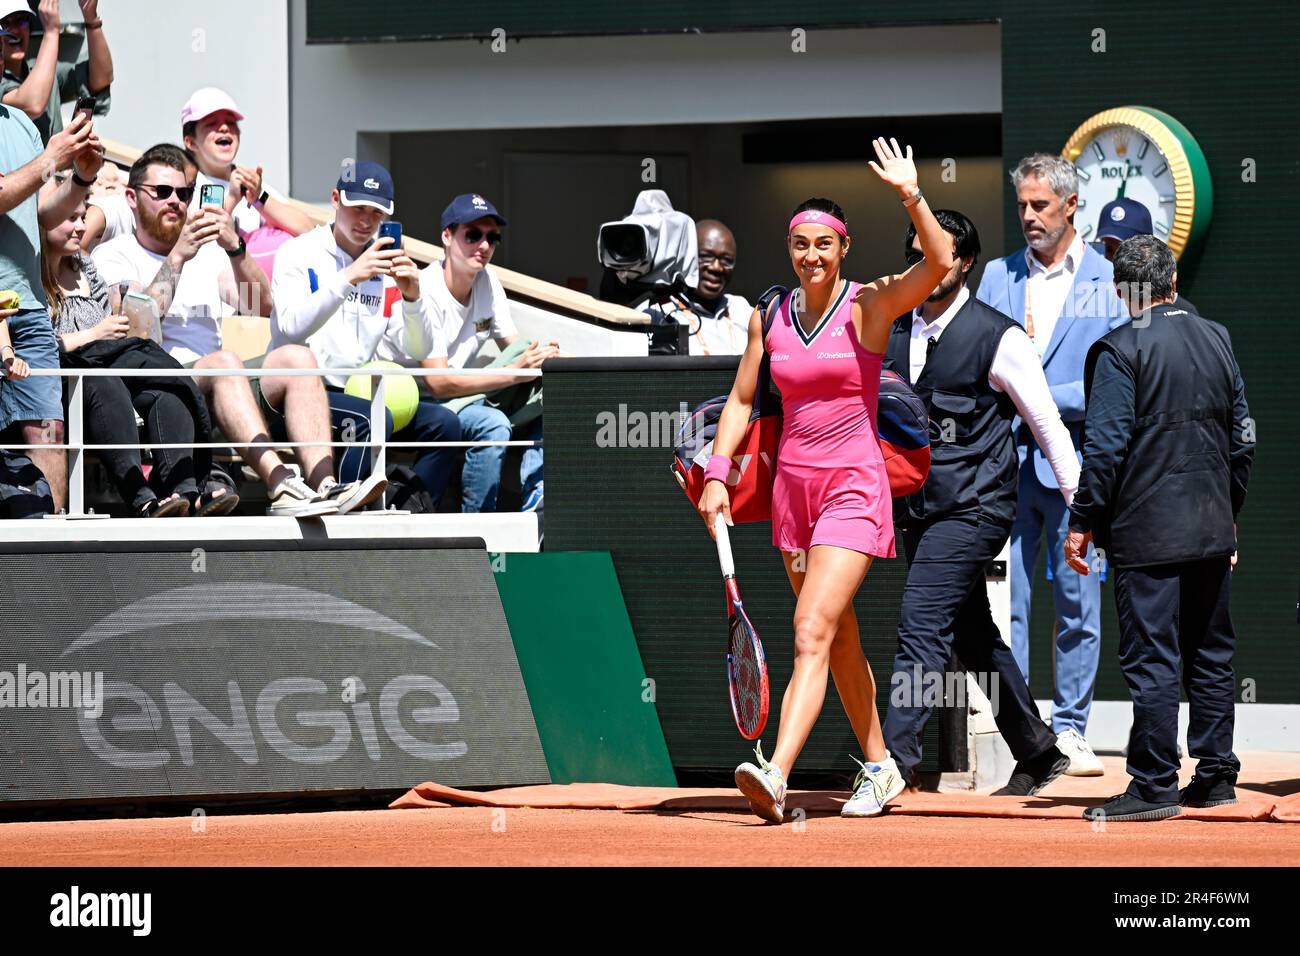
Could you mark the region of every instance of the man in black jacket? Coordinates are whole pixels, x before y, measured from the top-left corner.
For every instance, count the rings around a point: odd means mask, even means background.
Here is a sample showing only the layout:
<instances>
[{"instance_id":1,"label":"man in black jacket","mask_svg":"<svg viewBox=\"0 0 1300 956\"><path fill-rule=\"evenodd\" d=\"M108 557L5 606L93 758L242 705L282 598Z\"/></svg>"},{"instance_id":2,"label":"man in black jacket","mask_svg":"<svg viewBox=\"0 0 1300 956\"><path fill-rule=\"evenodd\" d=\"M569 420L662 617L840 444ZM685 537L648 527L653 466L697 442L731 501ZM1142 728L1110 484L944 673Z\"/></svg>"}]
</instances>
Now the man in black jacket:
<instances>
[{"instance_id":1,"label":"man in black jacket","mask_svg":"<svg viewBox=\"0 0 1300 956\"><path fill-rule=\"evenodd\" d=\"M1115 569L1115 597L1121 631L1120 659L1134 705L1127 766L1132 780L1126 792L1083 814L1093 820L1148 820L1177 815L1181 806L1206 807L1236 802L1234 784L1241 765L1233 752L1235 636L1229 616L1230 578L1236 550L1236 516L1243 504L1254 455L1254 428L1249 416L1242 379L1226 329L1187 310L1177 296L1175 260L1167 245L1146 234L1126 240L1115 254L1113 280L1133 319L1095 342L1084 366L1087 403L1081 483L1072 505L1065 557L1079 574L1090 573L1083 558L1090 538ZM1199 764L1190 785L1179 791L1177 743L1180 663L1190 711L1187 748Z\"/></svg>"},{"instance_id":2,"label":"man in black jacket","mask_svg":"<svg viewBox=\"0 0 1300 956\"><path fill-rule=\"evenodd\" d=\"M1072 442L1051 395L1038 353L1025 332L1014 320L977 300L966 286L981 250L977 230L967 217L954 210L935 210L935 217L953 239L956 262L924 304L895 322L886 350L889 366L904 376L927 407L930 419L931 467L924 487L911 497L895 499L895 521L907 553L909 569L900 612L899 637L883 734L903 780L912 784L921 758L920 736L931 710L923 688L939 682L953 653L990 693L997 726L1017 762L1009 781L996 795L1032 797L1068 768L1070 762L1039 712L1025 679L991 616L984 570L1007 542L1016 512L1018 465L1012 421L1021 416L1043 450L1067 504L1078 482L1078 463ZM923 257L914 227L908 230L903 251L909 267Z\"/></svg>"}]
</instances>

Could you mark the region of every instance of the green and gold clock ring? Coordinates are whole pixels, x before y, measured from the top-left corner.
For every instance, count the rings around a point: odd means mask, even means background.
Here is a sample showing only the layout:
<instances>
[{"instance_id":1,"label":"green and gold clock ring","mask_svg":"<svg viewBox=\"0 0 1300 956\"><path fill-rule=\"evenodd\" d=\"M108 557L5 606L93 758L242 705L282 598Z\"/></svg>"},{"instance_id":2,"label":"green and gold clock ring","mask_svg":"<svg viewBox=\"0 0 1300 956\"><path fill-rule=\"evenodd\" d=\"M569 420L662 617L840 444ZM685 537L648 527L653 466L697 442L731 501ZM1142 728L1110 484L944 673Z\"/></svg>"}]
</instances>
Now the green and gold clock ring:
<instances>
[{"instance_id":1,"label":"green and gold clock ring","mask_svg":"<svg viewBox=\"0 0 1300 956\"><path fill-rule=\"evenodd\" d=\"M1074 163L1079 173L1079 211L1076 215L1076 227L1086 241L1096 234L1101 208L1115 198L1130 198L1143 204L1151 215L1154 233L1168 244L1176 257L1202 240L1208 228L1214 202L1208 164L1194 137L1182 123L1163 111L1145 106L1126 106L1104 110L1085 120L1070 136L1061 154Z\"/></svg>"}]
</instances>

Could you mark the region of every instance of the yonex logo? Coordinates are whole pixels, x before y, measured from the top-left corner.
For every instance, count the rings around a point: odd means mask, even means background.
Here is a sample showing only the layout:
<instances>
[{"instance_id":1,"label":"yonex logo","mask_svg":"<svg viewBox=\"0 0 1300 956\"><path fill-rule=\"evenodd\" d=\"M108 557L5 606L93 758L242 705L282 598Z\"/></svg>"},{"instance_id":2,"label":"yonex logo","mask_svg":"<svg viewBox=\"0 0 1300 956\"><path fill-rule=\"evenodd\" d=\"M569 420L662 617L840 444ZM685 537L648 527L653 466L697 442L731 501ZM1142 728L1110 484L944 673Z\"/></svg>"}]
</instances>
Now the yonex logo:
<instances>
[{"instance_id":1,"label":"yonex logo","mask_svg":"<svg viewBox=\"0 0 1300 956\"><path fill-rule=\"evenodd\" d=\"M807 221L816 221L820 219L823 213L819 211L814 211L810 210L810 211L805 212L803 218Z\"/></svg>"},{"instance_id":2,"label":"yonex logo","mask_svg":"<svg viewBox=\"0 0 1300 956\"><path fill-rule=\"evenodd\" d=\"M831 331L831 337L839 337L843 335L845 331L845 326L839 326Z\"/></svg>"}]
</instances>

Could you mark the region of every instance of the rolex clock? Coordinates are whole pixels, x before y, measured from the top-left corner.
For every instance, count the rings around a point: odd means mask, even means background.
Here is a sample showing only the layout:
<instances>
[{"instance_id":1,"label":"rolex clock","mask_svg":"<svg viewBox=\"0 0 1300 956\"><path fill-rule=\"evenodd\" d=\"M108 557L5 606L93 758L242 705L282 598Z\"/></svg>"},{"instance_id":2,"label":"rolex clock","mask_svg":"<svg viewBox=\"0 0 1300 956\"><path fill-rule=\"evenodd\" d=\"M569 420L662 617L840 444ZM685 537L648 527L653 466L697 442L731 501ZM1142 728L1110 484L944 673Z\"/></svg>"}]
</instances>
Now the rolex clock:
<instances>
[{"instance_id":1,"label":"rolex clock","mask_svg":"<svg viewBox=\"0 0 1300 956\"><path fill-rule=\"evenodd\" d=\"M1070 136L1063 150L1064 157L1075 163L1079 178L1078 209L1075 218L1076 228L1086 242L1095 239L1101 208L1116 198L1128 198L1142 203L1151 214L1155 235L1167 244L1177 258L1203 238L1212 213L1212 190L1207 162L1190 131L1170 115L1149 107L1127 106L1105 110L1087 119Z\"/></svg>"}]
</instances>

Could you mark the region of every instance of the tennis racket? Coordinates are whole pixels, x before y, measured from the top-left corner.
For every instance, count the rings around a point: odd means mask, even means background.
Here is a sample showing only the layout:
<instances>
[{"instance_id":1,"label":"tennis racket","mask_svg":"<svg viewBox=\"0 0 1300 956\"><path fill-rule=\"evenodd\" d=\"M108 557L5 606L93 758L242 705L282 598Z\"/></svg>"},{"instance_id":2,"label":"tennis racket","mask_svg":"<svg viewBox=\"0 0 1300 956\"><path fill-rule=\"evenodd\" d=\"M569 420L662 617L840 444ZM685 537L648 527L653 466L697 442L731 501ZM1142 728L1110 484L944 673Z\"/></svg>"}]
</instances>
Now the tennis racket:
<instances>
[{"instance_id":1,"label":"tennis racket","mask_svg":"<svg viewBox=\"0 0 1300 956\"><path fill-rule=\"evenodd\" d=\"M751 740L758 738L765 726L769 709L769 678L763 648L757 632L745 613L736 582L727 526L724 518L720 512L715 519L716 540L726 593L729 635L727 670L730 702L736 725L743 738Z\"/></svg>"}]
</instances>

